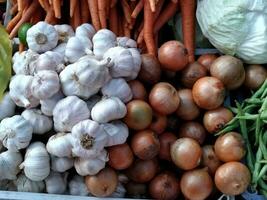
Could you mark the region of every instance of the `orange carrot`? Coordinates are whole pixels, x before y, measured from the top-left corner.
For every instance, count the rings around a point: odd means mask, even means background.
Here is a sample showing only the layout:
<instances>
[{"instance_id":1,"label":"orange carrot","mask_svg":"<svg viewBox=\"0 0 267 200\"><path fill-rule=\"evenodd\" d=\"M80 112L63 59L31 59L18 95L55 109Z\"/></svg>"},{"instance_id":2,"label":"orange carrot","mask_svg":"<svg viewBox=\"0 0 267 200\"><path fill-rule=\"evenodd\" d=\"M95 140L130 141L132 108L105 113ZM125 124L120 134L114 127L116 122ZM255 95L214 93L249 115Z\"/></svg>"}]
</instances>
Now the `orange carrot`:
<instances>
[{"instance_id":1,"label":"orange carrot","mask_svg":"<svg viewBox=\"0 0 267 200\"><path fill-rule=\"evenodd\" d=\"M149 0L150 7L152 12L155 12L156 10L156 4L155 0Z\"/></svg>"},{"instance_id":2,"label":"orange carrot","mask_svg":"<svg viewBox=\"0 0 267 200\"><path fill-rule=\"evenodd\" d=\"M99 17L98 12L98 5L97 0L88 0L88 3L91 16L92 23L95 29L97 30L101 29Z\"/></svg>"},{"instance_id":3,"label":"orange carrot","mask_svg":"<svg viewBox=\"0 0 267 200\"><path fill-rule=\"evenodd\" d=\"M107 27L106 20L106 1L104 0L98 0L98 10L99 18L101 26L101 28L105 28Z\"/></svg>"},{"instance_id":4,"label":"orange carrot","mask_svg":"<svg viewBox=\"0 0 267 200\"><path fill-rule=\"evenodd\" d=\"M17 0L18 10L18 11L22 11L23 9L23 0Z\"/></svg>"},{"instance_id":5,"label":"orange carrot","mask_svg":"<svg viewBox=\"0 0 267 200\"><path fill-rule=\"evenodd\" d=\"M159 0L157 4L157 5L154 17L154 23L156 21L158 17L161 12L162 8L164 4L164 1L166 0Z\"/></svg>"},{"instance_id":6,"label":"orange carrot","mask_svg":"<svg viewBox=\"0 0 267 200\"><path fill-rule=\"evenodd\" d=\"M108 20L110 12L110 1L112 0L106 0L106 7L105 5L106 9L106 20Z\"/></svg>"},{"instance_id":7,"label":"orange carrot","mask_svg":"<svg viewBox=\"0 0 267 200\"><path fill-rule=\"evenodd\" d=\"M118 18L117 7L115 6L110 9L109 22L109 27L111 31L117 35L118 35Z\"/></svg>"},{"instance_id":8,"label":"orange carrot","mask_svg":"<svg viewBox=\"0 0 267 200\"><path fill-rule=\"evenodd\" d=\"M117 0L110 0L110 8L112 8L117 4Z\"/></svg>"},{"instance_id":9,"label":"orange carrot","mask_svg":"<svg viewBox=\"0 0 267 200\"><path fill-rule=\"evenodd\" d=\"M35 24L39 22L40 21L42 21L44 15L42 14L44 14L42 9L40 8L38 8L34 15L33 15L31 19L31 23Z\"/></svg>"},{"instance_id":10,"label":"orange carrot","mask_svg":"<svg viewBox=\"0 0 267 200\"><path fill-rule=\"evenodd\" d=\"M18 12L18 4L14 4L10 10L11 15L13 15Z\"/></svg>"},{"instance_id":11,"label":"orange carrot","mask_svg":"<svg viewBox=\"0 0 267 200\"><path fill-rule=\"evenodd\" d=\"M78 1L79 0L70 0L70 16L73 17L75 9L76 5L77 7ZM89 1L91 0L87 0Z\"/></svg>"},{"instance_id":12,"label":"orange carrot","mask_svg":"<svg viewBox=\"0 0 267 200\"><path fill-rule=\"evenodd\" d=\"M18 12L14 18L10 21L9 22L7 25L6 29L9 34L21 18L22 16L22 12Z\"/></svg>"},{"instance_id":13,"label":"orange carrot","mask_svg":"<svg viewBox=\"0 0 267 200\"><path fill-rule=\"evenodd\" d=\"M131 35L131 32L127 22L125 18L123 18L123 22L124 36L129 37L130 39Z\"/></svg>"},{"instance_id":14,"label":"orange carrot","mask_svg":"<svg viewBox=\"0 0 267 200\"><path fill-rule=\"evenodd\" d=\"M55 18L54 14L54 10L52 6L48 9L48 10L46 14L45 21L46 22L50 24L51 24L55 21L54 17Z\"/></svg>"},{"instance_id":15,"label":"orange carrot","mask_svg":"<svg viewBox=\"0 0 267 200\"><path fill-rule=\"evenodd\" d=\"M39 0L39 2L42 8L43 8L47 13L50 7L50 5L48 1L49 0Z\"/></svg>"},{"instance_id":16,"label":"orange carrot","mask_svg":"<svg viewBox=\"0 0 267 200\"><path fill-rule=\"evenodd\" d=\"M74 29L76 29L81 23L80 7L80 6L78 3L75 8L74 15L73 16L74 20L73 18L74 22Z\"/></svg>"},{"instance_id":17,"label":"orange carrot","mask_svg":"<svg viewBox=\"0 0 267 200\"><path fill-rule=\"evenodd\" d=\"M121 3L125 18L126 18L127 23L129 23L130 25L131 21L131 10L129 5L126 0L121 0Z\"/></svg>"},{"instance_id":18,"label":"orange carrot","mask_svg":"<svg viewBox=\"0 0 267 200\"><path fill-rule=\"evenodd\" d=\"M137 44L140 45L143 43L144 37L144 29L142 29L139 33L137 40Z\"/></svg>"},{"instance_id":19,"label":"orange carrot","mask_svg":"<svg viewBox=\"0 0 267 200\"><path fill-rule=\"evenodd\" d=\"M194 62L195 39L195 13L196 1L194 0L180 0L180 4L182 20L182 21L183 41L186 48L187 48L189 56L189 61L190 63Z\"/></svg>"},{"instance_id":20,"label":"orange carrot","mask_svg":"<svg viewBox=\"0 0 267 200\"><path fill-rule=\"evenodd\" d=\"M140 0L133 11L131 15L132 18L137 18L137 17L142 10L144 6L144 1L142 0Z\"/></svg>"},{"instance_id":21,"label":"orange carrot","mask_svg":"<svg viewBox=\"0 0 267 200\"><path fill-rule=\"evenodd\" d=\"M55 13L55 17L59 19L61 18L61 0L53 0L53 8Z\"/></svg>"},{"instance_id":22,"label":"orange carrot","mask_svg":"<svg viewBox=\"0 0 267 200\"><path fill-rule=\"evenodd\" d=\"M81 23L85 23L89 22L90 16L90 14L87 0L80 0L81 17Z\"/></svg>"}]
</instances>

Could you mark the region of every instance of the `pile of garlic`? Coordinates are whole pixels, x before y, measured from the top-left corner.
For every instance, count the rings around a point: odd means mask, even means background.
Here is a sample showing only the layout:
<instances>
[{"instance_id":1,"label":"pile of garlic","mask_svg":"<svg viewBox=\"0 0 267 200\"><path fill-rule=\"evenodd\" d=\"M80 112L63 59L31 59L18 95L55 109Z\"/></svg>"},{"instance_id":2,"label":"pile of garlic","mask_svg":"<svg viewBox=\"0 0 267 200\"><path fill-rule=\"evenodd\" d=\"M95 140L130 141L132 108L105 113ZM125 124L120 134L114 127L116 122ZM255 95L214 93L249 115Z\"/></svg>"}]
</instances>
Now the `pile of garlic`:
<instances>
[{"instance_id":1,"label":"pile of garlic","mask_svg":"<svg viewBox=\"0 0 267 200\"><path fill-rule=\"evenodd\" d=\"M96 174L105 167L108 157L106 147L125 143L129 134L128 127L121 120L127 113L125 104L132 99L132 93L127 81L135 79L139 72L141 64L141 57L135 41L126 37L118 37L111 31L103 29L96 32L91 24L83 24L74 31L69 25L50 25L44 22L40 22L28 29L27 36L28 50L21 53L16 52L13 57L13 70L15 74L10 81L9 90L0 104L0 143L3 147L0 156L0 179L12 183L9 190L14 190L31 192L66 193L78 195L90 195L86 187L76 188L76 181L82 186L84 182L83 176ZM73 167L77 173L71 181L67 181L68 172ZM31 140L36 136L41 137L49 137L46 141ZM117 191L125 191L120 183ZM20 108L15 114L16 106ZM26 149L25 155L20 151Z\"/></svg>"}]
</instances>

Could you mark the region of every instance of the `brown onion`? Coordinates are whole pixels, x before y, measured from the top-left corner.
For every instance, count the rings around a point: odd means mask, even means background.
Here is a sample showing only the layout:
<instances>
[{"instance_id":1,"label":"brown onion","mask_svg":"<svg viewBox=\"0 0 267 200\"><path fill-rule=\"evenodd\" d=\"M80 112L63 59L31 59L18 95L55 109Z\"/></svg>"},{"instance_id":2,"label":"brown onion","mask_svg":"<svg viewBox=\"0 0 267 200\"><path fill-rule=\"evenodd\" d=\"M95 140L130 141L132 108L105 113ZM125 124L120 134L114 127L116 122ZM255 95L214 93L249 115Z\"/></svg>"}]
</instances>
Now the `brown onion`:
<instances>
[{"instance_id":1,"label":"brown onion","mask_svg":"<svg viewBox=\"0 0 267 200\"><path fill-rule=\"evenodd\" d=\"M215 133L221 130L233 117L233 113L228 109L223 107L220 107L213 110L206 111L203 118L203 123L206 129L209 133Z\"/></svg>"},{"instance_id":2,"label":"brown onion","mask_svg":"<svg viewBox=\"0 0 267 200\"><path fill-rule=\"evenodd\" d=\"M108 164L113 168L117 170L122 170L127 168L133 163L134 157L133 153L132 151L127 143L124 144L116 145L108 148L109 159Z\"/></svg>"},{"instance_id":3,"label":"brown onion","mask_svg":"<svg viewBox=\"0 0 267 200\"><path fill-rule=\"evenodd\" d=\"M90 193L97 197L106 197L111 195L116 189L118 182L118 177L116 173L112 168L107 167L103 169L97 174L95 175L90 175L85 177L85 183Z\"/></svg>"},{"instance_id":4,"label":"brown onion","mask_svg":"<svg viewBox=\"0 0 267 200\"><path fill-rule=\"evenodd\" d=\"M171 200L175 199L178 197L180 188L179 183L180 182L176 179L174 174L170 172L164 172L153 178L149 185L149 192L152 198L153 197L154 199Z\"/></svg>"},{"instance_id":5,"label":"brown onion","mask_svg":"<svg viewBox=\"0 0 267 200\"><path fill-rule=\"evenodd\" d=\"M199 144L196 140L189 138L181 138L177 140L171 145L171 157L173 162L180 168L184 170L188 170L193 169L199 165L202 153L202 152L201 148Z\"/></svg>"},{"instance_id":6,"label":"brown onion","mask_svg":"<svg viewBox=\"0 0 267 200\"><path fill-rule=\"evenodd\" d=\"M130 166L132 167L128 168L126 173L129 178L134 181L140 183L145 183L151 180L156 175L158 168L158 162L156 159L148 160L142 160L138 159Z\"/></svg>"},{"instance_id":7,"label":"brown onion","mask_svg":"<svg viewBox=\"0 0 267 200\"><path fill-rule=\"evenodd\" d=\"M202 125L202 124L193 121L189 121L184 123L180 126L178 134L180 138L186 137L194 139L198 142L199 142L200 145L203 144L206 137L206 131Z\"/></svg>"},{"instance_id":8,"label":"brown onion","mask_svg":"<svg viewBox=\"0 0 267 200\"><path fill-rule=\"evenodd\" d=\"M197 62L196 62L189 64L186 68L181 71L181 75L180 80L183 85L188 88L192 88L194 84L199 78L204 77L207 75L207 69L203 66Z\"/></svg>"},{"instance_id":9,"label":"brown onion","mask_svg":"<svg viewBox=\"0 0 267 200\"><path fill-rule=\"evenodd\" d=\"M126 186L127 195L131 196L129 197L138 198L143 198L145 194L146 196L147 190L147 185L142 183L138 183L131 181L127 183Z\"/></svg>"},{"instance_id":10,"label":"brown onion","mask_svg":"<svg viewBox=\"0 0 267 200\"><path fill-rule=\"evenodd\" d=\"M223 83L218 79L214 77L204 77L197 80L197 81L194 85L192 90L193 98L196 104L201 108L209 110L214 109L218 107L223 103L225 95L225 89Z\"/></svg>"},{"instance_id":11,"label":"brown onion","mask_svg":"<svg viewBox=\"0 0 267 200\"><path fill-rule=\"evenodd\" d=\"M171 145L177 140L177 136L174 134L170 132L166 132L162 134L159 137L160 145L159 158L163 160L166 160L171 161L171 157L170 150Z\"/></svg>"},{"instance_id":12,"label":"brown onion","mask_svg":"<svg viewBox=\"0 0 267 200\"><path fill-rule=\"evenodd\" d=\"M245 78L244 85L250 89L255 90L259 88L266 79L267 77L267 70L261 65L250 65L245 68Z\"/></svg>"},{"instance_id":13,"label":"brown onion","mask_svg":"<svg viewBox=\"0 0 267 200\"><path fill-rule=\"evenodd\" d=\"M246 152L245 147L245 142L243 138L239 133L233 132L229 132L217 138L214 146L215 152L217 156L220 160L225 162L234 161L240 161L244 156Z\"/></svg>"},{"instance_id":14,"label":"brown onion","mask_svg":"<svg viewBox=\"0 0 267 200\"><path fill-rule=\"evenodd\" d=\"M167 121L167 125L166 130L173 132L176 132L179 127L180 123L180 122L176 115L170 115L169 117L168 115Z\"/></svg>"},{"instance_id":15,"label":"brown onion","mask_svg":"<svg viewBox=\"0 0 267 200\"><path fill-rule=\"evenodd\" d=\"M200 109L199 108L195 103L193 99L192 92L192 90L188 89L180 89L182 90L178 90L178 94L180 99L180 103L178 108L176 112L177 116L184 120L192 120L198 117L200 113Z\"/></svg>"},{"instance_id":16,"label":"brown onion","mask_svg":"<svg viewBox=\"0 0 267 200\"><path fill-rule=\"evenodd\" d=\"M144 102L147 98L147 94L148 95L144 86L140 81L136 80L133 80L129 82L128 83L131 89L133 97L133 99L140 100L144 100Z\"/></svg>"},{"instance_id":17,"label":"brown onion","mask_svg":"<svg viewBox=\"0 0 267 200\"><path fill-rule=\"evenodd\" d=\"M182 43L174 40L164 43L159 49L158 54L159 62L160 62L163 69L174 71L178 71L184 68L188 63L188 52L187 50Z\"/></svg>"},{"instance_id":18,"label":"brown onion","mask_svg":"<svg viewBox=\"0 0 267 200\"><path fill-rule=\"evenodd\" d=\"M251 178L249 170L245 165L239 162L228 162L220 166L217 170L215 174L215 183L217 188L223 193L227 195L231 195L233 196L238 195L242 193L246 190L249 185Z\"/></svg>"},{"instance_id":19,"label":"brown onion","mask_svg":"<svg viewBox=\"0 0 267 200\"><path fill-rule=\"evenodd\" d=\"M153 131L149 130L145 130L140 132L134 134L134 135L131 140L131 147L133 151L134 154L139 158L145 160L149 160L153 158L158 154L160 149L160 145L158 137Z\"/></svg>"},{"instance_id":20,"label":"brown onion","mask_svg":"<svg viewBox=\"0 0 267 200\"><path fill-rule=\"evenodd\" d=\"M171 84L165 82L161 82L154 85L149 95L149 102L153 109L159 113L163 115L167 115L172 113L176 111L179 105L180 101L178 94L176 90Z\"/></svg>"},{"instance_id":21,"label":"brown onion","mask_svg":"<svg viewBox=\"0 0 267 200\"><path fill-rule=\"evenodd\" d=\"M132 100L126 105L127 109L127 113L124 119L124 120L128 127L133 129L136 130L142 130L146 128L151 124L152 120L152 110L149 104L144 101L140 100Z\"/></svg>"},{"instance_id":22,"label":"brown onion","mask_svg":"<svg viewBox=\"0 0 267 200\"><path fill-rule=\"evenodd\" d=\"M161 75L161 68L160 64L158 60L155 56L148 54L143 54L141 55L142 63L141 68L139 73L138 78L143 82L151 84L155 84L158 82L159 82Z\"/></svg>"},{"instance_id":23,"label":"brown onion","mask_svg":"<svg viewBox=\"0 0 267 200\"><path fill-rule=\"evenodd\" d=\"M242 85L245 79L245 72L244 67L242 61L232 56L226 55L225 56L221 56L215 60L212 64L210 68L210 72L211 76L215 77L222 81L226 88L230 90L236 89Z\"/></svg>"},{"instance_id":24,"label":"brown onion","mask_svg":"<svg viewBox=\"0 0 267 200\"><path fill-rule=\"evenodd\" d=\"M197 169L189 171L186 172L182 175L180 184L181 190L181 191L185 197L191 200L203 200L207 198L211 193L213 188L213 183L212 179L208 173L206 168L202 169Z\"/></svg>"},{"instance_id":25,"label":"brown onion","mask_svg":"<svg viewBox=\"0 0 267 200\"><path fill-rule=\"evenodd\" d=\"M206 145L202 147L202 157L201 162L202 166L207 167L210 174L213 175L214 175L217 169L222 163L219 159L215 153L214 148L212 145Z\"/></svg>"},{"instance_id":26,"label":"brown onion","mask_svg":"<svg viewBox=\"0 0 267 200\"><path fill-rule=\"evenodd\" d=\"M160 134L165 131L167 124L167 117L164 115L159 114L155 112L153 114L152 122L149 127L149 129L153 131L158 134Z\"/></svg>"},{"instance_id":27,"label":"brown onion","mask_svg":"<svg viewBox=\"0 0 267 200\"><path fill-rule=\"evenodd\" d=\"M209 71L210 69L211 64L216 60L218 56L217 56L213 54L203 54L205 55L201 55L198 59L197 61L202 65Z\"/></svg>"}]
</instances>

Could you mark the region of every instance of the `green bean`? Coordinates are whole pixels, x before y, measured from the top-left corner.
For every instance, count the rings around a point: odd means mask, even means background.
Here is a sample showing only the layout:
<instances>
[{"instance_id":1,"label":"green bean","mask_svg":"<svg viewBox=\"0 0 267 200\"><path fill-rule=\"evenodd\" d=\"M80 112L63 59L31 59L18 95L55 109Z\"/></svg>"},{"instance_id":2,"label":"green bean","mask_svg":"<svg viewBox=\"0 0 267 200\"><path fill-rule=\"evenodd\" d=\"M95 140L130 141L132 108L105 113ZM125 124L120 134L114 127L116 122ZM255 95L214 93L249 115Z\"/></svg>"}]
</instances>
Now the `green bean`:
<instances>
[{"instance_id":1,"label":"green bean","mask_svg":"<svg viewBox=\"0 0 267 200\"><path fill-rule=\"evenodd\" d=\"M261 121L259 115L256 120L255 131L255 145L254 143L255 146L259 144L260 129L261 125Z\"/></svg>"},{"instance_id":2,"label":"green bean","mask_svg":"<svg viewBox=\"0 0 267 200\"><path fill-rule=\"evenodd\" d=\"M260 106L263 102L263 99L255 98L250 98L248 99L247 99L243 102L250 104L260 104Z\"/></svg>"},{"instance_id":3,"label":"green bean","mask_svg":"<svg viewBox=\"0 0 267 200\"><path fill-rule=\"evenodd\" d=\"M261 178L266 174L267 170L267 165L264 165L260 171L257 178L256 177L256 182L258 182L260 178Z\"/></svg>"},{"instance_id":4,"label":"green bean","mask_svg":"<svg viewBox=\"0 0 267 200\"><path fill-rule=\"evenodd\" d=\"M261 166L262 164L259 162L262 158L262 152L260 148L258 148L256 155L256 159L254 167L254 170L252 176L252 182L254 186L255 184L255 188L256 186L258 181L257 178L260 172Z\"/></svg>"},{"instance_id":5,"label":"green bean","mask_svg":"<svg viewBox=\"0 0 267 200\"><path fill-rule=\"evenodd\" d=\"M260 160L259 162L263 164L267 164L267 160Z\"/></svg>"},{"instance_id":6,"label":"green bean","mask_svg":"<svg viewBox=\"0 0 267 200\"><path fill-rule=\"evenodd\" d=\"M259 181L259 185L263 190L267 191L267 185L261 178Z\"/></svg>"},{"instance_id":7,"label":"green bean","mask_svg":"<svg viewBox=\"0 0 267 200\"><path fill-rule=\"evenodd\" d=\"M261 149L264 159L267 160L267 153L266 142L263 141L267 140L264 138L267 138L266 132L263 137L262 133L261 135L260 133L259 142L259 148Z\"/></svg>"},{"instance_id":8,"label":"green bean","mask_svg":"<svg viewBox=\"0 0 267 200\"><path fill-rule=\"evenodd\" d=\"M264 92L267 86L267 79L266 79L259 89L252 95L252 98L257 98L261 96Z\"/></svg>"},{"instance_id":9,"label":"green bean","mask_svg":"<svg viewBox=\"0 0 267 200\"><path fill-rule=\"evenodd\" d=\"M215 134L215 136L217 136L228 132L232 131L238 127L239 125L237 122L239 121L236 120L236 123L234 123L230 125L225 125L227 126L220 131Z\"/></svg>"}]
</instances>

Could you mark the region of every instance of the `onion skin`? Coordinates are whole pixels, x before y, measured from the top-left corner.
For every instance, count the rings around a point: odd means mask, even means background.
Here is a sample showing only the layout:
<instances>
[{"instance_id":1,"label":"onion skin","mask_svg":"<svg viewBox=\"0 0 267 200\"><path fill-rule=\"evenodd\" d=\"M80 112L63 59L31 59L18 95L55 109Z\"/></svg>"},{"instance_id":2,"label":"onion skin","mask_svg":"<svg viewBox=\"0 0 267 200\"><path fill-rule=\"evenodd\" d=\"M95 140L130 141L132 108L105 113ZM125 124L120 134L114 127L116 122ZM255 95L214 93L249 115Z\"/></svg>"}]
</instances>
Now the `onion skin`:
<instances>
[{"instance_id":1,"label":"onion skin","mask_svg":"<svg viewBox=\"0 0 267 200\"><path fill-rule=\"evenodd\" d=\"M149 130L145 130L134 134L131 141L131 147L133 151L134 154L139 158L143 160L150 160L156 156L159 152L160 148L160 144L159 140L157 136L153 131Z\"/></svg>"},{"instance_id":2,"label":"onion skin","mask_svg":"<svg viewBox=\"0 0 267 200\"><path fill-rule=\"evenodd\" d=\"M202 65L209 71L210 69L211 64L219 57L213 54L205 54L203 55L202 55L199 57L197 61Z\"/></svg>"},{"instance_id":3,"label":"onion skin","mask_svg":"<svg viewBox=\"0 0 267 200\"><path fill-rule=\"evenodd\" d=\"M215 60L212 64L210 68L210 72L211 76L215 77L222 81L225 86L228 90L232 90L236 89L242 85L245 79L245 72L244 67L242 61L232 56L226 55L222 56L221 56Z\"/></svg>"},{"instance_id":4,"label":"onion skin","mask_svg":"<svg viewBox=\"0 0 267 200\"><path fill-rule=\"evenodd\" d=\"M180 126L178 134L180 138L186 137L191 138L196 140L200 145L204 143L206 136L206 131L202 125L200 123L192 121L191 121L183 123L183 124Z\"/></svg>"},{"instance_id":5,"label":"onion skin","mask_svg":"<svg viewBox=\"0 0 267 200\"><path fill-rule=\"evenodd\" d=\"M182 90L178 90L178 95L180 99L180 103L178 108L176 112L177 116L182 119L185 120L192 120L196 119L199 115L200 114L200 110L198 106L195 103L193 99L192 92L192 90L188 89L180 89Z\"/></svg>"},{"instance_id":6,"label":"onion skin","mask_svg":"<svg viewBox=\"0 0 267 200\"><path fill-rule=\"evenodd\" d=\"M196 140L189 138L181 138L177 140L171 145L171 150L170 148L171 154L171 158L175 165L184 170L190 170L195 168L199 165L202 154L202 150L199 144Z\"/></svg>"},{"instance_id":7,"label":"onion skin","mask_svg":"<svg viewBox=\"0 0 267 200\"><path fill-rule=\"evenodd\" d=\"M146 128L151 124L152 120L152 115L153 113L151 108L149 104L144 101L140 100L132 100L126 105L127 109L127 113L124 119L124 121L127 125L130 128L136 130L142 130Z\"/></svg>"},{"instance_id":8,"label":"onion skin","mask_svg":"<svg viewBox=\"0 0 267 200\"><path fill-rule=\"evenodd\" d=\"M185 197L191 200L203 200L207 198L211 193L213 188L213 182L209 174L208 175L207 169L203 168L205 169L197 169L189 171L186 172L182 175L180 184L181 190L181 191Z\"/></svg>"},{"instance_id":9,"label":"onion skin","mask_svg":"<svg viewBox=\"0 0 267 200\"><path fill-rule=\"evenodd\" d=\"M126 169L133 163L134 157L133 153L128 144L126 143L124 144L116 145L108 148L109 159L108 164L113 168L117 170L121 170Z\"/></svg>"},{"instance_id":10,"label":"onion skin","mask_svg":"<svg viewBox=\"0 0 267 200\"><path fill-rule=\"evenodd\" d=\"M144 86L140 81L136 80L131 80L133 81L128 82L128 84L131 89L133 95L133 99L137 100L141 100L146 101L148 96L148 95Z\"/></svg>"},{"instance_id":11,"label":"onion skin","mask_svg":"<svg viewBox=\"0 0 267 200\"><path fill-rule=\"evenodd\" d=\"M243 138L239 133L233 132L229 132L225 134L217 138L217 139L214 146L215 152L218 158L222 161L226 162L235 161L239 161L244 157L246 152L245 147L245 142Z\"/></svg>"},{"instance_id":12,"label":"onion skin","mask_svg":"<svg viewBox=\"0 0 267 200\"><path fill-rule=\"evenodd\" d=\"M195 82L200 78L207 76L207 69L203 66L197 62L192 62L194 63L189 64L186 68L182 70L180 76L181 74L180 80L183 85L187 88L192 88Z\"/></svg>"},{"instance_id":13,"label":"onion skin","mask_svg":"<svg viewBox=\"0 0 267 200\"><path fill-rule=\"evenodd\" d=\"M233 119L233 114L229 109L222 107L220 107L213 110L206 111L203 117L203 122L204 126L209 133L215 133L221 130L229 121Z\"/></svg>"},{"instance_id":14,"label":"onion skin","mask_svg":"<svg viewBox=\"0 0 267 200\"><path fill-rule=\"evenodd\" d=\"M178 71L183 69L188 63L189 62L188 57L188 52L182 43L174 40L166 42L159 48L158 54L158 57L159 61L161 64L162 68L167 70L174 71Z\"/></svg>"},{"instance_id":15,"label":"onion skin","mask_svg":"<svg viewBox=\"0 0 267 200\"><path fill-rule=\"evenodd\" d=\"M194 85L192 90L193 98L196 104L201 108L209 110L217 108L223 103L225 95L225 89L223 83L218 79L214 77L204 77L197 80L197 81Z\"/></svg>"},{"instance_id":16,"label":"onion skin","mask_svg":"<svg viewBox=\"0 0 267 200\"><path fill-rule=\"evenodd\" d=\"M245 78L244 85L248 88L254 90L258 89L263 83L266 80L267 76L267 70L261 65L250 65L245 68Z\"/></svg>"},{"instance_id":17,"label":"onion skin","mask_svg":"<svg viewBox=\"0 0 267 200\"><path fill-rule=\"evenodd\" d=\"M167 117L164 115L162 115L158 113L154 112L153 115L152 122L149 127L149 129L153 131L158 134L160 134L164 132L167 126Z\"/></svg>"},{"instance_id":18,"label":"onion skin","mask_svg":"<svg viewBox=\"0 0 267 200\"><path fill-rule=\"evenodd\" d=\"M170 132L166 132L162 134L159 137L160 145L159 158L163 160L166 160L171 161L171 157L170 150L171 145L177 140L177 136L174 134Z\"/></svg>"},{"instance_id":19,"label":"onion skin","mask_svg":"<svg viewBox=\"0 0 267 200\"><path fill-rule=\"evenodd\" d=\"M180 101L178 94L178 93L174 87L170 84L165 82L161 82L154 85L149 95L149 102L153 109L157 112L163 115L167 115L172 113L176 111L179 105Z\"/></svg>"},{"instance_id":20,"label":"onion skin","mask_svg":"<svg viewBox=\"0 0 267 200\"><path fill-rule=\"evenodd\" d=\"M112 168L107 167L103 169L97 174L92 176L86 176L85 179L85 183L90 193L97 197L106 197L111 195L116 189L118 182L118 177L116 173Z\"/></svg>"},{"instance_id":21,"label":"onion skin","mask_svg":"<svg viewBox=\"0 0 267 200\"><path fill-rule=\"evenodd\" d=\"M220 165L222 165L222 163L219 159L215 153L214 148L212 145L206 145L202 147L202 157L201 162L202 166L207 167L210 174L211 175L213 176Z\"/></svg>"},{"instance_id":22,"label":"onion skin","mask_svg":"<svg viewBox=\"0 0 267 200\"><path fill-rule=\"evenodd\" d=\"M149 192L151 196L155 199L170 200L177 199L177 198L179 194L180 187L179 185L179 181L176 179L174 174L169 172L164 172L160 174L153 178L149 185Z\"/></svg>"},{"instance_id":23,"label":"onion skin","mask_svg":"<svg viewBox=\"0 0 267 200\"><path fill-rule=\"evenodd\" d=\"M215 184L216 186L222 193L233 196L238 195L242 193L246 190L249 185L251 178L251 176L248 168L243 164L239 162L228 162L220 166L217 170L215 174Z\"/></svg>"}]
</instances>

